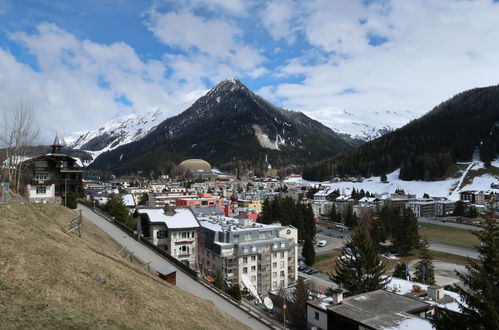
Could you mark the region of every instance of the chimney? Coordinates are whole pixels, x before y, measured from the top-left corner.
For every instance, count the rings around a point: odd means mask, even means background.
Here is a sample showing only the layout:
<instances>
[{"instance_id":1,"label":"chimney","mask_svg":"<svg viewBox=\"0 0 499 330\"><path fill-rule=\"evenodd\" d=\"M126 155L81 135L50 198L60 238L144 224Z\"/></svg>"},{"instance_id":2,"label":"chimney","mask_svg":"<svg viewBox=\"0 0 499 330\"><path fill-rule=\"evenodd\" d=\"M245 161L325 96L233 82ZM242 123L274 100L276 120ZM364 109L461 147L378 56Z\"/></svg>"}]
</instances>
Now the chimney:
<instances>
[{"instance_id":1,"label":"chimney","mask_svg":"<svg viewBox=\"0 0 499 330\"><path fill-rule=\"evenodd\" d=\"M341 304L343 299L343 293L342 289L338 288L333 290L332 299L333 297L333 304Z\"/></svg>"},{"instance_id":2,"label":"chimney","mask_svg":"<svg viewBox=\"0 0 499 330\"><path fill-rule=\"evenodd\" d=\"M432 285L434 286L429 286L427 289L427 296L432 299L432 300L437 301L443 298L444 296L443 288L440 286Z\"/></svg>"}]
</instances>

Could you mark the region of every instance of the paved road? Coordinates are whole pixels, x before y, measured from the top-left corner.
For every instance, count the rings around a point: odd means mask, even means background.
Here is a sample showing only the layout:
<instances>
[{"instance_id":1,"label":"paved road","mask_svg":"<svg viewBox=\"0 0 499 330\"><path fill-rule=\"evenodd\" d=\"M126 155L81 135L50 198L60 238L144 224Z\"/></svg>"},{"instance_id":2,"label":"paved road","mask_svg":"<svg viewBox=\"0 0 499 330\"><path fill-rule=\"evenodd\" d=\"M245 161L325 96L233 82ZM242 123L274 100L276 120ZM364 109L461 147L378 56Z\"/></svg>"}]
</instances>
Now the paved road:
<instances>
[{"instance_id":1,"label":"paved road","mask_svg":"<svg viewBox=\"0 0 499 330\"><path fill-rule=\"evenodd\" d=\"M454 245L436 242L429 242L429 248L430 250L439 251L456 255L473 258L474 259L478 259L479 255L478 251L477 250L472 248Z\"/></svg>"},{"instance_id":2,"label":"paved road","mask_svg":"<svg viewBox=\"0 0 499 330\"><path fill-rule=\"evenodd\" d=\"M146 262L150 262L151 269L157 270L166 267L171 267L176 268L175 266L140 243L136 241L118 228L85 206L79 204L77 209L81 209L84 217L95 224L121 245L134 252L134 256ZM252 329L269 329L266 325L257 320L208 289L181 271L177 271L176 279L178 288L189 293L204 299L212 301L218 308Z\"/></svg>"},{"instance_id":3,"label":"paved road","mask_svg":"<svg viewBox=\"0 0 499 330\"><path fill-rule=\"evenodd\" d=\"M443 222L442 220L438 219L439 220L434 220L430 218L418 218L418 222L433 224L442 226L446 226L456 228L474 231L479 230L483 230L483 228L476 226L465 224L447 221Z\"/></svg>"}]
</instances>

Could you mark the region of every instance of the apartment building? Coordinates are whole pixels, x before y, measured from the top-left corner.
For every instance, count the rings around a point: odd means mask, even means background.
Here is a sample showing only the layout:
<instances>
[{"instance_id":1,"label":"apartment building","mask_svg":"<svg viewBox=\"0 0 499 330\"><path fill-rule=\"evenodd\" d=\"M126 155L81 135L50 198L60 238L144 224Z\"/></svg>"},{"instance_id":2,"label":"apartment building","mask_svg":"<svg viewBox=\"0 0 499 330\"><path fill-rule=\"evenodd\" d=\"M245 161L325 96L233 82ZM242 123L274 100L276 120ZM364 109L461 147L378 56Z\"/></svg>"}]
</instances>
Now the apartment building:
<instances>
[{"instance_id":1,"label":"apartment building","mask_svg":"<svg viewBox=\"0 0 499 330\"><path fill-rule=\"evenodd\" d=\"M184 198L196 198L197 196L195 193L189 192L185 190L177 189L172 188L172 189L166 192L153 192L149 193L149 207L164 207L165 205L172 206L176 206L177 202L177 199Z\"/></svg>"},{"instance_id":2,"label":"apartment building","mask_svg":"<svg viewBox=\"0 0 499 330\"><path fill-rule=\"evenodd\" d=\"M212 216L198 219L201 227L203 249L200 249L199 260L200 267L203 273L214 273L218 268L222 271L227 282L232 285L238 282L241 286L241 275L245 274L256 289L259 295L266 295L270 291L286 287L297 279L297 229L291 226L282 226L278 224L268 225L255 223L248 219L238 219L220 216Z\"/></svg>"},{"instance_id":3,"label":"apartment building","mask_svg":"<svg viewBox=\"0 0 499 330\"><path fill-rule=\"evenodd\" d=\"M196 270L196 258L198 239L199 223L196 217L189 208L178 208L166 210L162 208L139 207L135 211L134 216L137 221L137 232L141 235L166 252L190 267Z\"/></svg>"}]
</instances>

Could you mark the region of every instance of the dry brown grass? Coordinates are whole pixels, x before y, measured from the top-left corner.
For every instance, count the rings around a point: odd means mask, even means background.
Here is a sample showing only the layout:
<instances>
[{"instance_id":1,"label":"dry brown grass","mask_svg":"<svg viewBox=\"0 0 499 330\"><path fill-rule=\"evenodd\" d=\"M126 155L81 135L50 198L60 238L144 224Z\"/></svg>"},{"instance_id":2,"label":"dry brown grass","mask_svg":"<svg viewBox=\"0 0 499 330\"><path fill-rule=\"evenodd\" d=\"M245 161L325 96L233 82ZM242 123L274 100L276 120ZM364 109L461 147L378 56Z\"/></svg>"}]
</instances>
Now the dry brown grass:
<instances>
[{"instance_id":1,"label":"dry brown grass","mask_svg":"<svg viewBox=\"0 0 499 330\"><path fill-rule=\"evenodd\" d=\"M117 328L124 329L198 329L202 328L219 329L230 329L245 328L238 321L222 312L211 303L179 290L117 255L120 246L94 225L85 221L82 230L82 237L66 233L68 221L73 214L63 206L6 204L0 206L0 329L28 328L73 329ZM101 286L95 278L98 273L107 276L107 283Z\"/></svg>"}]
</instances>

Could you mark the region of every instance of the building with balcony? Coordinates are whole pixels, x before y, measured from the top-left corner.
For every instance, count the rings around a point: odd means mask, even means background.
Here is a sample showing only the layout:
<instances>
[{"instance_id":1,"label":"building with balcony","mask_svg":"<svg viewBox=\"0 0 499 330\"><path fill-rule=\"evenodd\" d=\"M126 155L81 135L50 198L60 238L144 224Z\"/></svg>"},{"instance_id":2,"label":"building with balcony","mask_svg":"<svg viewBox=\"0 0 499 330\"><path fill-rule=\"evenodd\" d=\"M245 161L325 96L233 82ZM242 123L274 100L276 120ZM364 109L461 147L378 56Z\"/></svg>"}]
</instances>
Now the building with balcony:
<instances>
[{"instance_id":1,"label":"building with balcony","mask_svg":"<svg viewBox=\"0 0 499 330\"><path fill-rule=\"evenodd\" d=\"M137 232L152 243L191 268L196 270L196 253L198 237L199 223L196 217L189 208L180 208L170 209L143 207L138 207L135 211L133 216L137 221Z\"/></svg>"},{"instance_id":2,"label":"building with balcony","mask_svg":"<svg viewBox=\"0 0 499 330\"><path fill-rule=\"evenodd\" d=\"M57 136L52 145L52 149L51 153L36 156L24 161L22 180L26 188L25 193L26 197L32 202L52 202L59 203L66 195L66 193L73 192L78 194L82 192L82 178L83 168L78 165L77 159L66 155L61 152L62 147Z\"/></svg>"},{"instance_id":3,"label":"building with balcony","mask_svg":"<svg viewBox=\"0 0 499 330\"><path fill-rule=\"evenodd\" d=\"M193 209L198 208L216 207L223 211L223 207L222 205L223 201L222 198L215 197L209 193L203 193L198 195L198 197L181 197L176 200L176 207L189 207Z\"/></svg>"},{"instance_id":4,"label":"building with balcony","mask_svg":"<svg viewBox=\"0 0 499 330\"><path fill-rule=\"evenodd\" d=\"M200 217L202 247L199 252L199 263L202 273L208 274L221 270L227 283L231 285L238 283L242 286L241 275L246 275L256 289L259 295L267 295L271 291L286 287L297 280L297 240L298 236L297 229L291 226L283 226L279 224L267 225L253 222L248 219L238 219L221 216L210 216L205 218Z\"/></svg>"}]
</instances>

